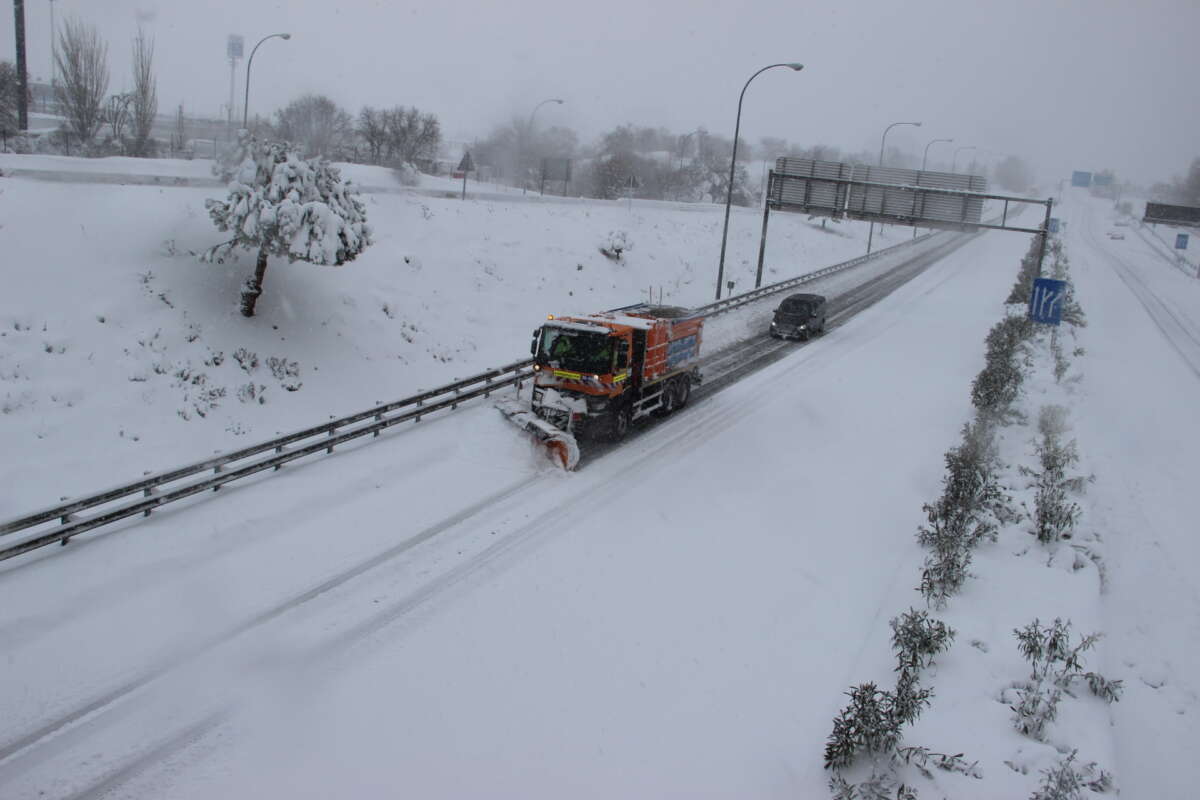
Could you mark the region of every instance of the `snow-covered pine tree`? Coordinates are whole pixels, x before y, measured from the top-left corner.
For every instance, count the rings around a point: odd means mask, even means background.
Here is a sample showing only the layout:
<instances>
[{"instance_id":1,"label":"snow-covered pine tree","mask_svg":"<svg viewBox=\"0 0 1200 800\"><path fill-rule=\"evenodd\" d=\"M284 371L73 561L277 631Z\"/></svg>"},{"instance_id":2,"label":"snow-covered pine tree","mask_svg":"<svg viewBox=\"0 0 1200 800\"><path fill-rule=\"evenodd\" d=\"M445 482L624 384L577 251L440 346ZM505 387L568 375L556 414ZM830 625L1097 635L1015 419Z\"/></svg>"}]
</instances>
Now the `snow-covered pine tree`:
<instances>
[{"instance_id":1,"label":"snow-covered pine tree","mask_svg":"<svg viewBox=\"0 0 1200 800\"><path fill-rule=\"evenodd\" d=\"M341 180L340 171L321 158L306 160L288 143L259 141L242 130L238 144L213 169L229 183L229 195L225 201L210 199L205 204L219 231L232 233L232 238L207 250L201 260L222 262L235 246L258 251L255 274L245 282L241 294L241 314L252 317L262 288L269 256L284 256L290 261L301 260L316 264L338 266L352 260L371 243L371 230L367 224L365 207L353 189Z\"/></svg>"}]
</instances>

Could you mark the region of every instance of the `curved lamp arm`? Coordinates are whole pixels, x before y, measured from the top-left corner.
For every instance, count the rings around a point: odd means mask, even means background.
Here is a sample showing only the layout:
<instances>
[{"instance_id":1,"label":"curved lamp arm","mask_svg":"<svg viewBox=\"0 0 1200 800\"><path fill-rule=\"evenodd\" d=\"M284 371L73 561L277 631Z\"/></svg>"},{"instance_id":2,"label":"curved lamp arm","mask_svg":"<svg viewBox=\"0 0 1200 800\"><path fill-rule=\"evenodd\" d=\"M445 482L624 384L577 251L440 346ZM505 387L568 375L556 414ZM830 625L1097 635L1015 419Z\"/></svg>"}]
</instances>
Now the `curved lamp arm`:
<instances>
[{"instance_id":1,"label":"curved lamp arm","mask_svg":"<svg viewBox=\"0 0 1200 800\"><path fill-rule=\"evenodd\" d=\"M733 182L735 177L737 148L740 131L740 116L745 93L752 80L763 72L778 67L786 67L798 72L803 69L803 64L793 63L779 63L766 66L760 69L750 76L744 85L739 97L733 144L733 148L725 211L715 299L719 300L722 288L724 263L726 250Z\"/></svg>"},{"instance_id":2,"label":"curved lamp arm","mask_svg":"<svg viewBox=\"0 0 1200 800\"><path fill-rule=\"evenodd\" d=\"M287 40L291 38L291 33L275 33L267 36L257 42L253 49L247 62L245 88L245 93L243 117L243 128L247 128L248 118L248 97L249 93L251 68L254 56L259 46L269 39L278 37Z\"/></svg>"}]
</instances>

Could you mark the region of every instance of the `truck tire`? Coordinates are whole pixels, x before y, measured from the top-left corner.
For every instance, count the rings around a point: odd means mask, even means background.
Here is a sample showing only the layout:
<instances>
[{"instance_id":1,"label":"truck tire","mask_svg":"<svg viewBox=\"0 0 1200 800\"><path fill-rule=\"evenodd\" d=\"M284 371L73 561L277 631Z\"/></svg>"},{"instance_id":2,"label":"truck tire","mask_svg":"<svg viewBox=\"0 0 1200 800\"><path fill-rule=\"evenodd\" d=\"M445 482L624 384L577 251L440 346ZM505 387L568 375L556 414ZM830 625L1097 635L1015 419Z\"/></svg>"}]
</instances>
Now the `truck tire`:
<instances>
[{"instance_id":1,"label":"truck tire","mask_svg":"<svg viewBox=\"0 0 1200 800\"><path fill-rule=\"evenodd\" d=\"M661 405L658 411L661 416L668 416L677 408L677 389L675 379L671 379L664 384L660 401Z\"/></svg>"},{"instance_id":2,"label":"truck tire","mask_svg":"<svg viewBox=\"0 0 1200 800\"><path fill-rule=\"evenodd\" d=\"M610 428L609 437L610 441L615 442L620 442L625 438L629 430L631 415L631 409L626 405L613 414Z\"/></svg>"},{"instance_id":3,"label":"truck tire","mask_svg":"<svg viewBox=\"0 0 1200 800\"><path fill-rule=\"evenodd\" d=\"M675 397L675 410L681 409L686 406L690 398L691 384L691 375L689 374L681 377L676 385L677 389Z\"/></svg>"}]
</instances>

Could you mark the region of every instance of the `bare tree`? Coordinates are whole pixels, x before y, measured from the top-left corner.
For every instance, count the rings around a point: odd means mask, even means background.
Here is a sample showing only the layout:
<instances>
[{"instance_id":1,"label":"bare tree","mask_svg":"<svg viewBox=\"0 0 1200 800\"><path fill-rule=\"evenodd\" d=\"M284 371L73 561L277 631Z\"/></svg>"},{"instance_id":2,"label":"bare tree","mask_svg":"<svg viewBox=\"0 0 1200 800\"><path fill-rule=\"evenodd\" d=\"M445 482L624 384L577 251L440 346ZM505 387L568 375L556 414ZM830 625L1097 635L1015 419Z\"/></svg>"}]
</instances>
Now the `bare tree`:
<instances>
[{"instance_id":1,"label":"bare tree","mask_svg":"<svg viewBox=\"0 0 1200 800\"><path fill-rule=\"evenodd\" d=\"M338 156L348 145L353 135L353 122L349 114L328 97L321 95L307 94L291 102L284 108L276 112L276 123L271 127L276 138L298 144L302 147L305 157L320 155L328 157Z\"/></svg>"},{"instance_id":2,"label":"bare tree","mask_svg":"<svg viewBox=\"0 0 1200 800\"><path fill-rule=\"evenodd\" d=\"M430 113L423 114L414 107L407 108L400 106L384 113L388 130L387 143L388 160L414 164L420 159L435 157L441 141L440 123L435 115Z\"/></svg>"},{"instance_id":3,"label":"bare tree","mask_svg":"<svg viewBox=\"0 0 1200 800\"><path fill-rule=\"evenodd\" d=\"M365 143L370 153L369 161L373 164L379 164L387 142L388 136L386 112L369 107L364 107L360 112L355 130Z\"/></svg>"},{"instance_id":4,"label":"bare tree","mask_svg":"<svg viewBox=\"0 0 1200 800\"><path fill-rule=\"evenodd\" d=\"M117 94L110 97L108 102L101 110L101 122L110 124L112 132L111 140L122 148L123 153L126 149L125 127L130 123L130 108L132 96L128 94Z\"/></svg>"},{"instance_id":5,"label":"bare tree","mask_svg":"<svg viewBox=\"0 0 1200 800\"><path fill-rule=\"evenodd\" d=\"M133 156L152 156L150 141L151 130L158 110L156 79L153 73L154 41L147 39L143 30L140 27L133 43L133 87L131 105L133 144Z\"/></svg>"},{"instance_id":6,"label":"bare tree","mask_svg":"<svg viewBox=\"0 0 1200 800\"><path fill-rule=\"evenodd\" d=\"M102 122L102 104L108 88L107 46L100 38L96 28L70 17L64 22L56 55L59 82L55 87L56 97L81 145L91 142Z\"/></svg>"}]
</instances>

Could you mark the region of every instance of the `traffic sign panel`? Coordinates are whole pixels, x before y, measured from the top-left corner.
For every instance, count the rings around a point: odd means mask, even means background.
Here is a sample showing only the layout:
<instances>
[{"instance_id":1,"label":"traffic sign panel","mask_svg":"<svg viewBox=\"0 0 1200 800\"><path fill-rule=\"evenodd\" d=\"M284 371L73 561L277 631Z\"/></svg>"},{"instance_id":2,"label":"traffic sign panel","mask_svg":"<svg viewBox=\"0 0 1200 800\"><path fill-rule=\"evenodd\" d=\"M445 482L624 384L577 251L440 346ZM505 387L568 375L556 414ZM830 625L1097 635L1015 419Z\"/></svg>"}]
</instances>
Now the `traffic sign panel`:
<instances>
[{"instance_id":1,"label":"traffic sign panel","mask_svg":"<svg viewBox=\"0 0 1200 800\"><path fill-rule=\"evenodd\" d=\"M1176 235L1175 249L1186 250L1188 246L1189 238L1189 234L1184 233L1180 233Z\"/></svg>"},{"instance_id":2,"label":"traffic sign panel","mask_svg":"<svg viewBox=\"0 0 1200 800\"><path fill-rule=\"evenodd\" d=\"M1067 282L1062 280L1043 278L1036 278L1029 304L1029 318L1035 322L1056 325L1060 324L1067 288Z\"/></svg>"}]
</instances>

